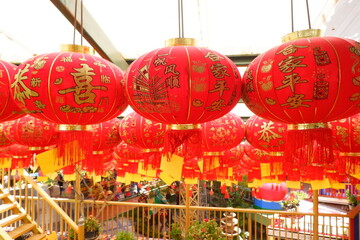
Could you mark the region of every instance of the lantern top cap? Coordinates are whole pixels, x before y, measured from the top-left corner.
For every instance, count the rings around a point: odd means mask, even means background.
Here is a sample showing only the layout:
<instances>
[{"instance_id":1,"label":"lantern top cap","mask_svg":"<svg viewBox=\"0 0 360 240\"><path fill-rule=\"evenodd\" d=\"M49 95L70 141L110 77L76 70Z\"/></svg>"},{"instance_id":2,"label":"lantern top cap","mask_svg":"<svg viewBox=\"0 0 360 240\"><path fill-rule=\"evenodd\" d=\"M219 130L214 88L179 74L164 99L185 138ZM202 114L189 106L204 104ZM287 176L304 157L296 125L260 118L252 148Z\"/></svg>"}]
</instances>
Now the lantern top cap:
<instances>
[{"instance_id":1,"label":"lantern top cap","mask_svg":"<svg viewBox=\"0 0 360 240\"><path fill-rule=\"evenodd\" d=\"M169 47L172 46L196 46L196 39L192 38L172 38L165 41L165 46Z\"/></svg>"},{"instance_id":2,"label":"lantern top cap","mask_svg":"<svg viewBox=\"0 0 360 240\"><path fill-rule=\"evenodd\" d=\"M305 29L307 30L303 30L292 32L288 34L283 37L282 38L282 42L284 43L289 41L303 38L316 37L320 37L323 35L321 30L319 29Z\"/></svg>"},{"instance_id":3,"label":"lantern top cap","mask_svg":"<svg viewBox=\"0 0 360 240\"><path fill-rule=\"evenodd\" d=\"M88 54L93 54L95 53L94 49L88 46L77 45L73 44L62 44L60 47L62 52L74 52Z\"/></svg>"}]
</instances>

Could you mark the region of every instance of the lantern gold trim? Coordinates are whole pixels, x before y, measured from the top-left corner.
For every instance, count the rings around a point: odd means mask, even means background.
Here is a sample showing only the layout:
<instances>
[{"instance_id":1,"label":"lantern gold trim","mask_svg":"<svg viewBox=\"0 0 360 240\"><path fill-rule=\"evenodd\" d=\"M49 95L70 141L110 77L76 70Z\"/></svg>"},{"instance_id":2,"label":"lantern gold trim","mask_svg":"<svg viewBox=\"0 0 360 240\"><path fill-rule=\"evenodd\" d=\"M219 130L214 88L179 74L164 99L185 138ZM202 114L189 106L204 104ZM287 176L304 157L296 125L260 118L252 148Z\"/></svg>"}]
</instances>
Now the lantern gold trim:
<instances>
[{"instance_id":1,"label":"lantern gold trim","mask_svg":"<svg viewBox=\"0 0 360 240\"><path fill-rule=\"evenodd\" d=\"M329 127L327 123L304 123L300 124L288 124L288 130L305 130L321 128L327 128Z\"/></svg>"},{"instance_id":2,"label":"lantern gold trim","mask_svg":"<svg viewBox=\"0 0 360 240\"><path fill-rule=\"evenodd\" d=\"M199 129L201 128L201 124L170 124L166 126L167 130L186 130Z\"/></svg>"},{"instance_id":3,"label":"lantern gold trim","mask_svg":"<svg viewBox=\"0 0 360 240\"><path fill-rule=\"evenodd\" d=\"M360 152L340 152L340 154L338 155L343 156L356 157L360 157Z\"/></svg>"},{"instance_id":4,"label":"lantern gold trim","mask_svg":"<svg viewBox=\"0 0 360 240\"><path fill-rule=\"evenodd\" d=\"M92 131L92 125L85 125L69 124L60 124L57 126L57 130L60 131Z\"/></svg>"},{"instance_id":5,"label":"lantern gold trim","mask_svg":"<svg viewBox=\"0 0 360 240\"><path fill-rule=\"evenodd\" d=\"M165 45L166 47L177 46L196 46L196 39L192 38L172 38L165 41Z\"/></svg>"},{"instance_id":6,"label":"lantern gold trim","mask_svg":"<svg viewBox=\"0 0 360 240\"><path fill-rule=\"evenodd\" d=\"M42 147L30 146L29 145L28 150L33 151L45 150L49 150L53 148L55 146L48 146Z\"/></svg>"},{"instance_id":7,"label":"lantern gold trim","mask_svg":"<svg viewBox=\"0 0 360 240\"><path fill-rule=\"evenodd\" d=\"M17 159L25 158L30 157L26 155L20 156L22 155L14 155L16 156L12 156L12 158Z\"/></svg>"},{"instance_id":8,"label":"lantern gold trim","mask_svg":"<svg viewBox=\"0 0 360 240\"><path fill-rule=\"evenodd\" d=\"M319 29L305 29L307 30L303 30L292 32L288 34L281 38L283 43L294 40L304 38L316 37L320 37L323 35L321 30Z\"/></svg>"},{"instance_id":9,"label":"lantern gold trim","mask_svg":"<svg viewBox=\"0 0 360 240\"><path fill-rule=\"evenodd\" d=\"M205 152L204 151L203 156L224 156L224 152Z\"/></svg>"},{"instance_id":10,"label":"lantern gold trim","mask_svg":"<svg viewBox=\"0 0 360 240\"><path fill-rule=\"evenodd\" d=\"M92 56L95 52L96 51L92 48L88 46L77 45L73 44L62 44L60 47L61 51L64 52L75 52L87 54L92 54Z\"/></svg>"},{"instance_id":11,"label":"lantern gold trim","mask_svg":"<svg viewBox=\"0 0 360 240\"><path fill-rule=\"evenodd\" d=\"M269 155L272 156L284 156L284 152L269 152Z\"/></svg>"},{"instance_id":12,"label":"lantern gold trim","mask_svg":"<svg viewBox=\"0 0 360 240\"><path fill-rule=\"evenodd\" d=\"M104 151L92 151L92 154L97 155L104 154Z\"/></svg>"},{"instance_id":13,"label":"lantern gold trim","mask_svg":"<svg viewBox=\"0 0 360 240\"><path fill-rule=\"evenodd\" d=\"M142 152L145 153L157 152L161 152L162 150L162 148L150 148L146 149L142 149Z\"/></svg>"}]
</instances>

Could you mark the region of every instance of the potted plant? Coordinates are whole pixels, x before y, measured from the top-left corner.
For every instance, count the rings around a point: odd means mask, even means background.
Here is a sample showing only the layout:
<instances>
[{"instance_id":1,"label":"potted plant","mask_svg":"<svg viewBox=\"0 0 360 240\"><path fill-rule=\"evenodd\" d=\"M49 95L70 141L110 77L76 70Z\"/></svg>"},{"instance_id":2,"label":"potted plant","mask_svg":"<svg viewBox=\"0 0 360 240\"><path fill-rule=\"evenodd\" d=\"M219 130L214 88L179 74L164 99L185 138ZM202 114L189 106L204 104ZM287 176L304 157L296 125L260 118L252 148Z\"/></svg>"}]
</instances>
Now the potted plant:
<instances>
[{"instance_id":1,"label":"potted plant","mask_svg":"<svg viewBox=\"0 0 360 240\"><path fill-rule=\"evenodd\" d=\"M135 240L135 237L133 233L124 231L120 231L122 232L118 232L116 235L116 240Z\"/></svg>"},{"instance_id":2,"label":"potted plant","mask_svg":"<svg viewBox=\"0 0 360 240\"><path fill-rule=\"evenodd\" d=\"M172 223L171 226L170 234L170 238L176 240L181 240L185 239L183 237L183 232L179 224L180 223Z\"/></svg>"},{"instance_id":3,"label":"potted plant","mask_svg":"<svg viewBox=\"0 0 360 240\"><path fill-rule=\"evenodd\" d=\"M346 191L346 196L348 200L349 204L349 208L352 209L356 206L357 206L358 202L359 202L356 195L352 194L348 188Z\"/></svg>"},{"instance_id":4,"label":"potted plant","mask_svg":"<svg viewBox=\"0 0 360 240\"><path fill-rule=\"evenodd\" d=\"M300 201L309 198L309 196L306 192L302 191L291 191L290 193L286 195L284 199L282 200L281 204L284 210L289 211L297 211L297 209L300 205Z\"/></svg>"},{"instance_id":5,"label":"potted plant","mask_svg":"<svg viewBox=\"0 0 360 240\"><path fill-rule=\"evenodd\" d=\"M186 236L186 240L204 240L202 239L211 240L225 240L224 236L222 235L222 231L221 229L215 220L204 219L203 221L199 222L194 222L190 227Z\"/></svg>"},{"instance_id":6,"label":"potted plant","mask_svg":"<svg viewBox=\"0 0 360 240\"><path fill-rule=\"evenodd\" d=\"M84 221L84 225L85 239L90 239L88 240L95 239L100 235L102 229L101 228L101 224L98 220L97 218L92 215L89 215ZM75 233L73 229L70 229L70 234L69 232L70 238L71 239L75 239Z\"/></svg>"}]
</instances>

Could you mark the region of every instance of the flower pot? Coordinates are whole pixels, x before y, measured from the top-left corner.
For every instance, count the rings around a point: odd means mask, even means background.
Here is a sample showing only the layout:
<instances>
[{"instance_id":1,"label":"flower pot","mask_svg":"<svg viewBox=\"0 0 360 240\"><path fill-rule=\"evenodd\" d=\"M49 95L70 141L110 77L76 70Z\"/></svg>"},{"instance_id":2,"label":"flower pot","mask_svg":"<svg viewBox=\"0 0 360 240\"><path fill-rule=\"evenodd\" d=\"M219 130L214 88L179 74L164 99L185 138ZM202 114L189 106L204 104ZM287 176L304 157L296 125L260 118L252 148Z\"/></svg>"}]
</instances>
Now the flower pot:
<instances>
[{"instance_id":1,"label":"flower pot","mask_svg":"<svg viewBox=\"0 0 360 240\"><path fill-rule=\"evenodd\" d=\"M97 231L93 231L91 232L85 232L85 239L89 240L93 240L97 238L99 236L99 232Z\"/></svg>"}]
</instances>

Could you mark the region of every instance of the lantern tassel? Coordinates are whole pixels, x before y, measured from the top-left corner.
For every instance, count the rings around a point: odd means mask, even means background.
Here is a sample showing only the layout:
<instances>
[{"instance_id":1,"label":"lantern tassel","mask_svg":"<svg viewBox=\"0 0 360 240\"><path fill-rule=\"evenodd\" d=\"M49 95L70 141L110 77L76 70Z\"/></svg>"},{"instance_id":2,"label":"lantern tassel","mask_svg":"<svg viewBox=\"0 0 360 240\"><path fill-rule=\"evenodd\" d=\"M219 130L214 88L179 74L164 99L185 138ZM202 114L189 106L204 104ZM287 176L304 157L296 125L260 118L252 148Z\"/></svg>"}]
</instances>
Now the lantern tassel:
<instances>
[{"instance_id":1,"label":"lantern tassel","mask_svg":"<svg viewBox=\"0 0 360 240\"><path fill-rule=\"evenodd\" d=\"M181 151L179 155L181 155L185 158L189 158L199 156L201 155L201 129L197 125L189 124L174 124L172 125L168 125L165 135L165 139L164 152L168 153L168 159L170 159L171 155L175 153L175 151Z\"/></svg>"},{"instance_id":2,"label":"lantern tassel","mask_svg":"<svg viewBox=\"0 0 360 240\"><path fill-rule=\"evenodd\" d=\"M88 129L84 129L82 125L64 125L60 124L58 130L60 131L59 140L57 147L57 156L58 164L61 164L63 166L68 166L78 162L82 160L91 161L92 157L92 151L93 147L92 143L93 135L92 131ZM80 129L75 127L80 126Z\"/></svg>"},{"instance_id":3,"label":"lantern tassel","mask_svg":"<svg viewBox=\"0 0 360 240\"><path fill-rule=\"evenodd\" d=\"M312 166L322 166L330 164L334 161L332 146L332 132L330 128L328 128L326 124L316 123L318 124L296 124L288 126L288 130L287 141L285 149L285 157L286 161L285 164L292 164L293 167Z\"/></svg>"}]
</instances>

